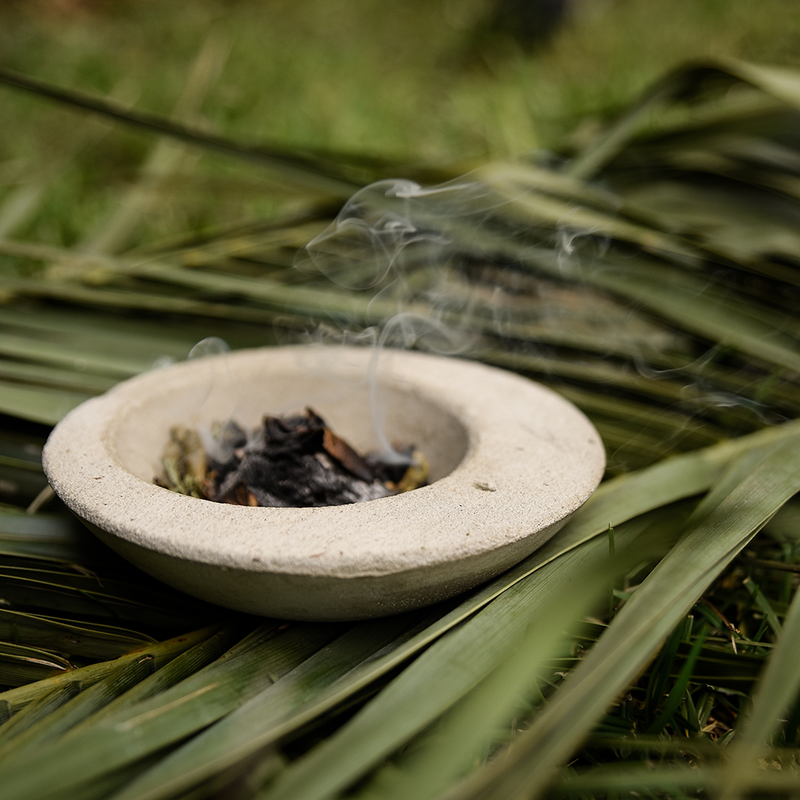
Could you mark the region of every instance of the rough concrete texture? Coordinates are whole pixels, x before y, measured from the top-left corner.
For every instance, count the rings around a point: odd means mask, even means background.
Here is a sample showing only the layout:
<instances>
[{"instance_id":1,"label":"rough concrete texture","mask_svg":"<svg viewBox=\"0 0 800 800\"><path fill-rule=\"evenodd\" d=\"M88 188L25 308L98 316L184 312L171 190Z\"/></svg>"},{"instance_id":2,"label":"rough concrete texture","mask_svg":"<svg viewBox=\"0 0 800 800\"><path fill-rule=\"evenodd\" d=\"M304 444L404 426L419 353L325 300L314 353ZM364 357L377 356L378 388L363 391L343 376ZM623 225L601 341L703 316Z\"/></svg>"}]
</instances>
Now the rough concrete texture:
<instances>
[{"instance_id":1,"label":"rough concrete texture","mask_svg":"<svg viewBox=\"0 0 800 800\"><path fill-rule=\"evenodd\" d=\"M249 350L188 362L140 375L74 410L57 426L45 448L44 468L56 492L108 545L152 575L190 594L245 612L292 619L354 619L387 615L442 600L497 575L542 545L591 494L604 472L604 451L597 432L581 413L557 394L517 375L475 363L415 353L386 351L376 361L368 349L312 346ZM255 427L263 414L289 413L310 405L325 418L334 430L361 450L381 448L383 439L418 446L430 459L433 484L409 493L353 505L318 508L256 508L219 504L177 494L152 484L171 425L180 424L209 429L212 423L233 417L245 427Z\"/></svg>"}]
</instances>

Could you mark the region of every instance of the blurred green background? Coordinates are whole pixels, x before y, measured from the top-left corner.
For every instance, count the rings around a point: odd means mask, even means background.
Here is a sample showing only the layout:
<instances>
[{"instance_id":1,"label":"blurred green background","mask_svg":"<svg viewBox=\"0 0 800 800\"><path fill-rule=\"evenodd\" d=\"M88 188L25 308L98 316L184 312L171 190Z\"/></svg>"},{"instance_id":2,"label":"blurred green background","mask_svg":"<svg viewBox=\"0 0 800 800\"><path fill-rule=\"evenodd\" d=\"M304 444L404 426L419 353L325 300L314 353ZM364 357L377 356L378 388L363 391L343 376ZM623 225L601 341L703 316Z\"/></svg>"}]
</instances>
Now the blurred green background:
<instances>
[{"instance_id":1,"label":"blurred green background","mask_svg":"<svg viewBox=\"0 0 800 800\"><path fill-rule=\"evenodd\" d=\"M575 0L565 21L546 43L529 51L509 36L486 30L494 9L491 0L409 0L400 4L366 0L267 0L170 2L166 0L27 0L19 2L0 3L0 65L74 88L109 95L138 108L189 121L240 140L310 151L336 151L381 157L395 163L462 166L542 148L560 152L590 137L600 120L629 103L661 74L689 58L731 56L763 62L796 64L800 53L800 3L778 0ZM69 245L85 233L85 227L126 182L133 181L152 138L118 129L79 150L60 172L57 190L48 192L49 214L36 220L38 238ZM53 169L80 123L77 115L5 89L0 94L0 191L30 176L30 168ZM235 184L236 192L220 191L215 204L195 184L171 183L174 202L168 215L160 207L154 233L163 234L272 213L275 209L257 169L244 174L222 158L205 156L200 174L211 187ZM199 55L202 63L191 87L186 82Z\"/></svg>"}]
</instances>

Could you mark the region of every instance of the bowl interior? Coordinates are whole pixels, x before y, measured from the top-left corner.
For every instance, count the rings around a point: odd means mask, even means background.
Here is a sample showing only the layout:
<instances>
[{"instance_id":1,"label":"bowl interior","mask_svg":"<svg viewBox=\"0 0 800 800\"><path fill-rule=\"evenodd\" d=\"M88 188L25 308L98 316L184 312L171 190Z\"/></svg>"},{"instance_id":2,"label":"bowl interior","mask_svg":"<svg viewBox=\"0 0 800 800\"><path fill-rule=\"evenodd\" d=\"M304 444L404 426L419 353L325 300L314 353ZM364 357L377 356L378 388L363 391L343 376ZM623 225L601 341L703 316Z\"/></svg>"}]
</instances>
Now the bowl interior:
<instances>
[{"instance_id":1,"label":"bowl interior","mask_svg":"<svg viewBox=\"0 0 800 800\"><path fill-rule=\"evenodd\" d=\"M451 473L463 459L469 447L469 433L456 415L419 390L389 377L380 378L372 385L342 364L336 370L312 371L303 364L273 364L267 358L260 368L233 358L217 359L208 371L172 370L162 383L130 404L125 415L114 421L107 431L107 442L121 467L144 481L152 482L161 469L161 456L172 426L181 425L208 432L214 423L233 419L247 430L257 427L265 414L283 415L297 412L309 406L322 416L334 432L341 436L360 452L385 452L388 445L414 445L424 453L430 464L430 480L435 481Z\"/></svg>"}]
</instances>

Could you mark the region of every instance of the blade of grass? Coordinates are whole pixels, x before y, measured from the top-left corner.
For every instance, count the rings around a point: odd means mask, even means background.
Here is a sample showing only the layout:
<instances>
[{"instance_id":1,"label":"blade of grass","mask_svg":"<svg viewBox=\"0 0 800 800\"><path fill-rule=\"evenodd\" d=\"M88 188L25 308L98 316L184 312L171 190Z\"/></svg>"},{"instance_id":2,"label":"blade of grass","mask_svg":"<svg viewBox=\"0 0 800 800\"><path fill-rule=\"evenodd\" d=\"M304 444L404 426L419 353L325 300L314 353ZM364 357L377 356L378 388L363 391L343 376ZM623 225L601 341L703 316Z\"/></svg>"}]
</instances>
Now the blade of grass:
<instances>
[{"instance_id":1,"label":"blade of grass","mask_svg":"<svg viewBox=\"0 0 800 800\"><path fill-rule=\"evenodd\" d=\"M154 359L140 358L136 355L118 351L115 355L107 351L108 343L81 351L75 342L58 341L54 337L48 340L5 333L0 344L0 353L11 357L43 362L61 366L87 370L92 373L119 379L137 374L153 367Z\"/></svg>"},{"instance_id":2,"label":"blade of grass","mask_svg":"<svg viewBox=\"0 0 800 800\"><path fill-rule=\"evenodd\" d=\"M750 713L734 739L727 754L727 767L721 777L719 796L727 800L743 796L746 787L756 782L764 770L758 759L769 754L768 744L775 733L781 719L800 691L800 672L796 669L800 655L800 592L796 592L785 619L780 635L754 690Z\"/></svg>"},{"instance_id":3,"label":"blade of grass","mask_svg":"<svg viewBox=\"0 0 800 800\"><path fill-rule=\"evenodd\" d=\"M87 395L99 394L111 388L115 383L115 379L110 377L76 372L68 368L56 367L41 363L31 364L8 360L0 360L0 380L38 386L43 389L64 390Z\"/></svg>"},{"instance_id":4,"label":"blade of grass","mask_svg":"<svg viewBox=\"0 0 800 800\"><path fill-rule=\"evenodd\" d=\"M185 269L170 263L151 261L144 262L98 255L84 256L66 249L43 245L4 241L0 243L0 251L30 258L75 265L77 276L84 272L86 262L93 264L108 281L120 275L131 275L160 283L258 301L278 312L285 313L288 307L296 315L309 315L322 314L325 318L342 316L347 322L368 321L393 316L396 308L392 302L375 300L371 298L305 285L291 286L266 278L255 281L245 277ZM173 301L176 311L184 305L184 300L180 296ZM23 286L22 282L18 280L8 285Z\"/></svg>"},{"instance_id":5,"label":"blade of grass","mask_svg":"<svg viewBox=\"0 0 800 800\"><path fill-rule=\"evenodd\" d=\"M686 692L688 683L694 673L694 669L704 643L707 631L703 630L693 643L675 683L666 698L662 709L647 729L646 733L656 734L662 730L671 720L678 708Z\"/></svg>"},{"instance_id":6,"label":"blade of grass","mask_svg":"<svg viewBox=\"0 0 800 800\"><path fill-rule=\"evenodd\" d=\"M753 85L765 92L797 109L800 109L800 77L794 68L783 66L768 66L754 64L739 60L730 59L719 59L716 63L719 69Z\"/></svg>"},{"instance_id":7,"label":"blade of grass","mask_svg":"<svg viewBox=\"0 0 800 800\"><path fill-rule=\"evenodd\" d=\"M666 76L653 87L596 141L592 143L566 165L565 173L572 177L587 179L595 175L626 147L641 129L645 120L670 102L686 96L700 88L704 79L710 76L728 78L729 82L738 79L754 86L783 102L800 108L800 90L797 73L792 68L759 66L733 59L711 59L681 67Z\"/></svg>"},{"instance_id":8,"label":"blade of grass","mask_svg":"<svg viewBox=\"0 0 800 800\"><path fill-rule=\"evenodd\" d=\"M53 560L62 564L83 564L85 569L95 565L100 561L104 564L108 562L107 550L76 520L71 516L41 513L31 516L22 510L0 509L0 553L7 555L43 559L42 565L52 566L49 562Z\"/></svg>"},{"instance_id":9,"label":"blade of grass","mask_svg":"<svg viewBox=\"0 0 800 800\"><path fill-rule=\"evenodd\" d=\"M109 703L104 707L73 728L69 735L76 735L101 721L114 717L115 715L124 716L127 710L150 699L190 677L223 656L235 643L241 635L241 625L229 624L217 631L206 639L195 644L165 664L161 665L155 672Z\"/></svg>"},{"instance_id":10,"label":"blade of grass","mask_svg":"<svg viewBox=\"0 0 800 800\"><path fill-rule=\"evenodd\" d=\"M753 601L762 612L767 622L775 635L779 636L783 630L779 619L768 599L763 593L758 585L753 581L752 577L747 577L743 582L744 587L747 589L751 596Z\"/></svg>"},{"instance_id":11,"label":"blade of grass","mask_svg":"<svg viewBox=\"0 0 800 800\"><path fill-rule=\"evenodd\" d=\"M167 314L190 315L209 320L242 321L262 324L273 323L276 313L267 309L200 300L182 295L162 295L152 291L116 290L82 286L66 281L8 278L0 277L0 291L6 291L12 295L27 298L46 298L106 311L111 309L134 310ZM260 342L266 337L267 333L262 333ZM199 335L195 342L205 337ZM254 343L260 341L254 337Z\"/></svg>"},{"instance_id":12,"label":"blade of grass","mask_svg":"<svg viewBox=\"0 0 800 800\"><path fill-rule=\"evenodd\" d=\"M641 225L623 218L619 214L598 211L569 199L560 202L551 197L541 196L532 191L527 174L510 167L506 171L496 168L482 173L489 187L508 202L503 208L504 216L535 224L545 223L548 228L557 229L561 228L585 231L614 240L631 243L644 248L649 251L658 250L672 253L683 261L698 261L698 254L695 248L673 235L664 234L650 226Z\"/></svg>"},{"instance_id":13,"label":"blade of grass","mask_svg":"<svg viewBox=\"0 0 800 800\"><path fill-rule=\"evenodd\" d=\"M76 313L74 309L61 310L56 307L48 307L45 313L40 313L43 309L0 307L0 325L12 333L38 339L56 338L76 343L81 349L91 344L100 352L110 355L121 350L136 359L152 359L154 354L183 358L208 328L207 323L188 325L184 322L179 326L164 320L150 321L146 319L125 317L112 313ZM97 343L97 331L98 327L103 329L103 342Z\"/></svg>"},{"instance_id":14,"label":"blade of grass","mask_svg":"<svg viewBox=\"0 0 800 800\"><path fill-rule=\"evenodd\" d=\"M586 148L567 164L564 171L567 175L575 178L588 179L598 173L602 167L614 158L640 130L644 120L671 100L683 94L707 72L707 68L690 66L680 68L664 77L653 87L596 141Z\"/></svg>"}]
</instances>

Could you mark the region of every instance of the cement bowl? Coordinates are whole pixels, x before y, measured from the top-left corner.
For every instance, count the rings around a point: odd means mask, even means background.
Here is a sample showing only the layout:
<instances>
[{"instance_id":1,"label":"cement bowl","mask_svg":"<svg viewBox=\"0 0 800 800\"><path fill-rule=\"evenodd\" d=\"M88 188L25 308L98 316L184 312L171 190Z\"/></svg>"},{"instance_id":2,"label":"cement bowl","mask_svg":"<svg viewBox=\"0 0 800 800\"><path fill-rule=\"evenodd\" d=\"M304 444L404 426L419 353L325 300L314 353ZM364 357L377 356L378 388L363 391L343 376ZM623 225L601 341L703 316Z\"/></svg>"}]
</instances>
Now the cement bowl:
<instances>
[{"instance_id":1,"label":"cement bowl","mask_svg":"<svg viewBox=\"0 0 800 800\"><path fill-rule=\"evenodd\" d=\"M296 347L248 350L187 362L140 375L72 411L54 430L44 451L44 469L56 493L107 545L151 575L187 593L229 608L271 617L307 620L340 620L379 617L427 605L462 592L506 570L547 541L595 490L604 470L604 450L596 430L577 409L554 392L514 374L463 360L396 351L382 353L374 386L367 380L372 354L364 348ZM378 447L373 405L389 440L417 445L430 461L432 484L407 493L351 505L316 508L262 508L228 505L184 496L153 484L171 425L205 426L234 417L244 427L256 427L264 413L287 414L310 405L327 420L332 429L363 451Z\"/></svg>"}]
</instances>

